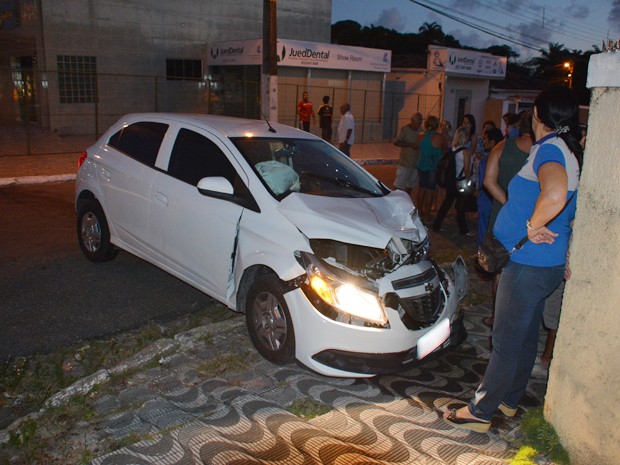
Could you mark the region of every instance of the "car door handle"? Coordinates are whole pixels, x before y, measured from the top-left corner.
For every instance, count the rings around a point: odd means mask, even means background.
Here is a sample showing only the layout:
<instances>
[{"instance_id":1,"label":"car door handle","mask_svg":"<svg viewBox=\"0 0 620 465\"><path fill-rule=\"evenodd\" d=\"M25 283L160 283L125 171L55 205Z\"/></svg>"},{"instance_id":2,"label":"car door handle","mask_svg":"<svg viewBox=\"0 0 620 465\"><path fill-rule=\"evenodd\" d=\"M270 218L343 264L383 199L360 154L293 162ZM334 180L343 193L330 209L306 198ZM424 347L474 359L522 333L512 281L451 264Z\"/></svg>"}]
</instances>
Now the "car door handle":
<instances>
[{"instance_id":1,"label":"car door handle","mask_svg":"<svg viewBox=\"0 0 620 465\"><path fill-rule=\"evenodd\" d=\"M104 168L101 169L101 174L104 179L106 180L110 180L111 174L112 173L108 170Z\"/></svg>"},{"instance_id":2,"label":"car door handle","mask_svg":"<svg viewBox=\"0 0 620 465\"><path fill-rule=\"evenodd\" d=\"M158 201L163 204L163 205L168 206L168 200L167 196L160 192L155 192L154 195L154 199Z\"/></svg>"}]
</instances>

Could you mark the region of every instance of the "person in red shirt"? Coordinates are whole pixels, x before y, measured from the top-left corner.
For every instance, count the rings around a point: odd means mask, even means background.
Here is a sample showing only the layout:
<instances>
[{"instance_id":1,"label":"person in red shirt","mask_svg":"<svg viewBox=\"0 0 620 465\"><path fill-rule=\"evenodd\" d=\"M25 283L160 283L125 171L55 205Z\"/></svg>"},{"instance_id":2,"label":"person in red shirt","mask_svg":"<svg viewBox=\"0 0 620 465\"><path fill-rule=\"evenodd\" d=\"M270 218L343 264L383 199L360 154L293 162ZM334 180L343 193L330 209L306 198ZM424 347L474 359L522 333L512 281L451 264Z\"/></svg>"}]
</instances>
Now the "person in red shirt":
<instances>
[{"instance_id":1,"label":"person in red shirt","mask_svg":"<svg viewBox=\"0 0 620 465\"><path fill-rule=\"evenodd\" d=\"M313 105L308 99L308 93L303 91L302 97L302 101L299 102L297 108L297 113L299 116L299 120L301 124L301 128L307 132L309 132L310 128L310 119L315 120L315 114L313 110Z\"/></svg>"}]
</instances>

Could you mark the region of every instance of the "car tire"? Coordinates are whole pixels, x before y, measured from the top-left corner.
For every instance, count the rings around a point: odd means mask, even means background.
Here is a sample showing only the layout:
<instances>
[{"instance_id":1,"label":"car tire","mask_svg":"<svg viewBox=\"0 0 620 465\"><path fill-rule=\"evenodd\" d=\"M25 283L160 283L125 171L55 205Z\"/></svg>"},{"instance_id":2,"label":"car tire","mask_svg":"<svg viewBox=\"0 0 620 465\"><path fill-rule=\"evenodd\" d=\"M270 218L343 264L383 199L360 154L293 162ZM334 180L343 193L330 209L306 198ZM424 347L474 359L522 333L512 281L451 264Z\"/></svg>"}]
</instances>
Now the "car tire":
<instances>
[{"instance_id":1,"label":"car tire","mask_svg":"<svg viewBox=\"0 0 620 465\"><path fill-rule=\"evenodd\" d=\"M97 200L91 199L79 209L77 221L77 234L80 247L85 256L90 260L94 262L103 262L113 259L118 252L111 242L109 229L105 215L101 206Z\"/></svg>"},{"instance_id":2,"label":"car tire","mask_svg":"<svg viewBox=\"0 0 620 465\"><path fill-rule=\"evenodd\" d=\"M294 360L295 352L295 337L293 325L287 305L284 298L281 284L277 277L272 275L264 275L257 278L249 289L247 298L245 311L247 328L253 344L259 353L266 359L273 363L281 365L288 364Z\"/></svg>"}]
</instances>

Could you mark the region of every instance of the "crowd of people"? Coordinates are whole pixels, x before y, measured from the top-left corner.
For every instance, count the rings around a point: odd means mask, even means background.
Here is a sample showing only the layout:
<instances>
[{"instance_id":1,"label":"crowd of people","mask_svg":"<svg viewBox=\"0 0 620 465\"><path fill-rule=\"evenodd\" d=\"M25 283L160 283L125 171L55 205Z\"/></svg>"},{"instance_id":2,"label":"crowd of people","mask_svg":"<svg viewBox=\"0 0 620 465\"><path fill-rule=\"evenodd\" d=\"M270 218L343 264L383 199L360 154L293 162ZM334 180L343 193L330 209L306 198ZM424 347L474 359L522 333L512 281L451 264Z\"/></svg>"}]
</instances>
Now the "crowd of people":
<instances>
[{"instance_id":1,"label":"crowd of people","mask_svg":"<svg viewBox=\"0 0 620 465\"><path fill-rule=\"evenodd\" d=\"M525 245L511 254L507 265L491 277L493 296L493 313L483 320L492 328L491 357L482 381L468 405L446 410L444 420L452 426L482 432L487 432L497 411L506 416L514 416L531 374L545 376L551 362L560 313L564 284L569 277L568 252L576 206L576 196L586 135L579 125L577 104L572 90L562 87L553 87L540 93L532 108L521 112L504 114L500 126L491 120L485 121L479 135L474 115L465 113L454 132L450 122L416 112L400 130L393 144L401 149L393 185L410 195L422 220L436 232L440 232L446 216L454 209L459 235L472 236L466 213L476 212L477 246L481 245L485 234L492 234L510 251L522 238L527 237ZM340 106L341 116L337 132L339 149L348 156L355 137L355 122L348 102ZM318 112L322 138L331 143L333 110L326 95ZM316 118L305 91L297 109L301 128L308 131L310 120ZM537 343L541 320L548 332L545 350L539 356ZM452 177L438 173L440 159L452 158ZM438 177L443 180L440 190L437 181Z\"/></svg>"},{"instance_id":2,"label":"crowd of people","mask_svg":"<svg viewBox=\"0 0 620 465\"><path fill-rule=\"evenodd\" d=\"M564 284L569 277L568 250L576 204L576 195L586 134L579 126L577 103L571 90L560 87L542 91L531 110L503 115L501 129L491 119L483 124L481 133L477 135L474 115L466 114L453 134L450 121L439 121L437 117L413 113L410 122L401 129L394 143L401 151L394 186L412 195L420 217L438 233L449 210L454 209L459 235L471 235L466 213L477 211L477 247L489 231L510 251L526 234L528 239L523 248L513 252L507 265L492 277L493 314L483 320L492 328L492 354L482 381L469 405L445 411L444 420L452 426L482 432L487 432L497 409L503 415L514 416L530 376L545 376L551 362L561 307ZM442 156L453 157L454 170L452 183L444 186L442 203L436 209L438 188L436 178ZM544 351L537 356L537 343L541 320L548 332Z\"/></svg>"}]
</instances>

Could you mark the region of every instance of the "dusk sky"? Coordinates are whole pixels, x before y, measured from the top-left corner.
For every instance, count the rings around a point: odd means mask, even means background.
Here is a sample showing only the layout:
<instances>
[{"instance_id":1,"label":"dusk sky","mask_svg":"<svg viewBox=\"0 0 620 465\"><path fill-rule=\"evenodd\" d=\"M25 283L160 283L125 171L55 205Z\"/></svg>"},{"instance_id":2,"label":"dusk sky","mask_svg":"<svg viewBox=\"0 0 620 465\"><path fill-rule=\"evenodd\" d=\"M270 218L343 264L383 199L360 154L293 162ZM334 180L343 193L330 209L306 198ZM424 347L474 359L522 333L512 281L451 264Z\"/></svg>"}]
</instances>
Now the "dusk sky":
<instances>
[{"instance_id":1,"label":"dusk sky","mask_svg":"<svg viewBox=\"0 0 620 465\"><path fill-rule=\"evenodd\" d=\"M548 49L549 42L564 44L566 48L587 51L595 44L600 48L603 40L611 39L615 41L620 40L620 0L591 0L587 1L563 0L526 0L520 1L506 0L332 0L332 24L344 20L353 20L364 26L382 26L403 33L410 32L417 33L420 26L425 22L438 22L446 34L451 34L463 44L479 48L506 43L521 55L519 59L525 59L537 55L540 48ZM490 30L500 38L484 33L479 29ZM444 13L468 24L464 24L440 14ZM437 11L432 11L427 6Z\"/></svg>"}]
</instances>

